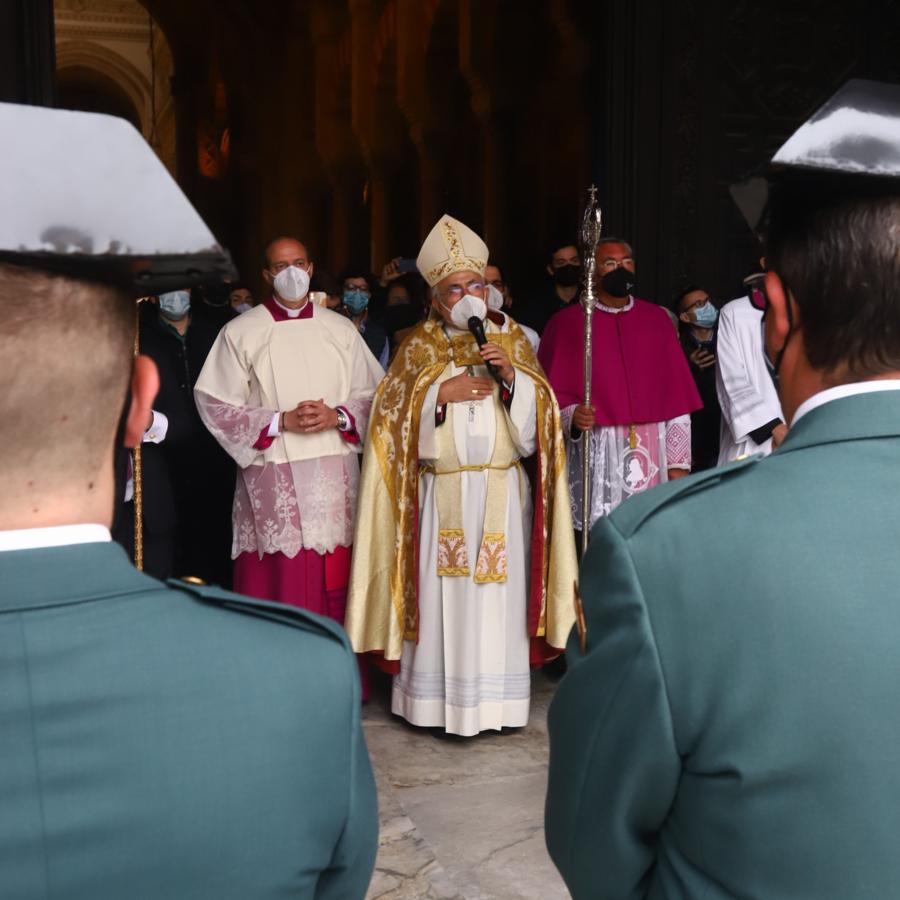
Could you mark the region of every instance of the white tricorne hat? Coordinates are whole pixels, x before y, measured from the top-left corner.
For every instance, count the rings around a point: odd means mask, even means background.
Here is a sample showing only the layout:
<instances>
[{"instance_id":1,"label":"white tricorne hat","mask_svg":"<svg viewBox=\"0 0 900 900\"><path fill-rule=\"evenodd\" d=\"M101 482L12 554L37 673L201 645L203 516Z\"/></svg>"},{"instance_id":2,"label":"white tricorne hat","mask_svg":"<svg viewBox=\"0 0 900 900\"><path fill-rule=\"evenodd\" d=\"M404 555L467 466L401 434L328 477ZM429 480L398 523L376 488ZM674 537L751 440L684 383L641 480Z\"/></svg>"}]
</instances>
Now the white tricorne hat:
<instances>
[{"instance_id":1,"label":"white tricorne hat","mask_svg":"<svg viewBox=\"0 0 900 900\"><path fill-rule=\"evenodd\" d=\"M488 247L478 234L459 221L444 214L425 239L416 261L418 270L426 281L432 287L450 274L460 271L473 271L483 276L489 256Z\"/></svg>"}]
</instances>

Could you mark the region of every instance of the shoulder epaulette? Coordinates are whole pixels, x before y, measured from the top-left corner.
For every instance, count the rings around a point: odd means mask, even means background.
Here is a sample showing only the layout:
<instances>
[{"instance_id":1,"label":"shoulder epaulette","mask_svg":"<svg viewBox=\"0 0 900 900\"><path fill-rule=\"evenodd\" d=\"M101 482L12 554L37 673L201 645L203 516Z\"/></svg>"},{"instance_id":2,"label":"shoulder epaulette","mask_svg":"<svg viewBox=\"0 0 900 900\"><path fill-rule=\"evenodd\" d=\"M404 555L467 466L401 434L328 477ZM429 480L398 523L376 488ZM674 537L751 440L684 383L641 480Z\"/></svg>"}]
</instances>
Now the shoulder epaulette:
<instances>
[{"instance_id":1,"label":"shoulder epaulette","mask_svg":"<svg viewBox=\"0 0 900 900\"><path fill-rule=\"evenodd\" d=\"M754 454L719 467L701 472L656 486L652 490L633 496L620 506L611 514L611 518L618 531L625 537L629 537L635 533L645 521L661 509L669 506L683 498L708 489L735 476L765 458L760 454Z\"/></svg>"},{"instance_id":2,"label":"shoulder epaulette","mask_svg":"<svg viewBox=\"0 0 900 900\"><path fill-rule=\"evenodd\" d=\"M331 638L349 647L349 643L346 633L336 622L297 607L250 598L231 592L219 587L198 583L198 579L188 578L186 579L169 579L167 583L170 587L184 591L203 602L237 612L262 618Z\"/></svg>"}]
</instances>

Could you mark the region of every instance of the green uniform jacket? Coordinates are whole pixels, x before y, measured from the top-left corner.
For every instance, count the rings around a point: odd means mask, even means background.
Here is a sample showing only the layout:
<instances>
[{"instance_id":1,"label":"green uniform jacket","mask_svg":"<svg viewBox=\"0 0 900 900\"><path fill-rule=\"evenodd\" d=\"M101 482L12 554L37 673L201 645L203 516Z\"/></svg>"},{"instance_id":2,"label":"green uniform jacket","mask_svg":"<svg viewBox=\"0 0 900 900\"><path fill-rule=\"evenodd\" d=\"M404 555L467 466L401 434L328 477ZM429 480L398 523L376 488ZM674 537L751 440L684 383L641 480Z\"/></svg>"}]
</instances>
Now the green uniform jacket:
<instances>
[{"instance_id":1,"label":"green uniform jacket","mask_svg":"<svg viewBox=\"0 0 900 900\"><path fill-rule=\"evenodd\" d=\"M0 896L5 900L52 898L73 900L260 900L264 898L363 899L373 867L377 841L377 804L371 768L360 726L358 672L346 638L338 626L311 614L240 597L217 589L163 584L134 570L119 545L97 543L50 549L0 552Z\"/></svg>"},{"instance_id":2,"label":"green uniform jacket","mask_svg":"<svg viewBox=\"0 0 900 900\"><path fill-rule=\"evenodd\" d=\"M587 621L587 654L581 655L577 633L569 641L570 668L550 709L551 760L546 824L548 848L576 900L725 900L893 900L900 893L900 391L839 398L811 411L798 422L779 451L766 460L749 460L668 484L634 497L595 527L580 577Z\"/></svg>"}]
</instances>

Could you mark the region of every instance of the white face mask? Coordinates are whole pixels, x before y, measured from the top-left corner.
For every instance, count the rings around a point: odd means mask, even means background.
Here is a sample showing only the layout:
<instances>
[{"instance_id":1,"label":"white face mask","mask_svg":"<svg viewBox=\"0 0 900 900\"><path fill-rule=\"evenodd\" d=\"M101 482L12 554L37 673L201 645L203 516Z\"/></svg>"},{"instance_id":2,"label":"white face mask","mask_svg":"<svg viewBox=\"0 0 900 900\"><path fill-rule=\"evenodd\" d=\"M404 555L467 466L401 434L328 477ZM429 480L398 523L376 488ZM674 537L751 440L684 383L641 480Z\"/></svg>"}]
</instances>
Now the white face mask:
<instances>
[{"instance_id":1,"label":"white face mask","mask_svg":"<svg viewBox=\"0 0 900 900\"><path fill-rule=\"evenodd\" d=\"M487 305L489 309L496 310L501 310L504 299L503 295L499 289L492 284L488 284L487 289L488 293L487 298Z\"/></svg>"},{"instance_id":2,"label":"white face mask","mask_svg":"<svg viewBox=\"0 0 900 900\"><path fill-rule=\"evenodd\" d=\"M252 305L246 302L242 302L235 307L234 308L237 313L241 314L248 311L252 309Z\"/></svg>"},{"instance_id":3,"label":"white face mask","mask_svg":"<svg viewBox=\"0 0 900 900\"><path fill-rule=\"evenodd\" d=\"M468 320L473 316L483 321L487 314L487 307L484 300L468 293L463 297L451 308L441 304L449 313L451 323L461 331L468 331Z\"/></svg>"},{"instance_id":4,"label":"white face mask","mask_svg":"<svg viewBox=\"0 0 900 900\"><path fill-rule=\"evenodd\" d=\"M306 271L296 266L288 266L277 274L274 278L273 284L276 291L281 298L290 301L298 301L308 294L310 282L310 277Z\"/></svg>"},{"instance_id":5,"label":"white face mask","mask_svg":"<svg viewBox=\"0 0 900 900\"><path fill-rule=\"evenodd\" d=\"M171 321L177 321L185 317L190 312L190 295L188 291L184 290L179 290L159 295L159 305L160 313L167 319Z\"/></svg>"}]
</instances>

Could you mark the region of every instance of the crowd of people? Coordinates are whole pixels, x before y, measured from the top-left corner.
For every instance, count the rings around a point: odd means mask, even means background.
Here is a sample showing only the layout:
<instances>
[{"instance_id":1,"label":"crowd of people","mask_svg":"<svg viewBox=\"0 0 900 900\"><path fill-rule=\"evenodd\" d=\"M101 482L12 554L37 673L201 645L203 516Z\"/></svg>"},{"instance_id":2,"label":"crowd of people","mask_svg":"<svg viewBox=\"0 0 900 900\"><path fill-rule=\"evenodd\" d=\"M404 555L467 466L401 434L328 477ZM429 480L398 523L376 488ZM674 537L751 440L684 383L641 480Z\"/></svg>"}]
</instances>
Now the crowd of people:
<instances>
[{"instance_id":1,"label":"crowd of people","mask_svg":"<svg viewBox=\"0 0 900 900\"><path fill-rule=\"evenodd\" d=\"M789 897L812 900L893 897L900 872L894 851L900 783L896 690L900 675L896 556L900 379L900 86L851 81L778 151L768 172L763 270L720 310L703 288L688 285L668 308L638 297L636 256L626 238L607 236L597 243L591 402L584 402L580 250L556 246L546 268L554 284L515 321L513 295L479 234L446 215L427 234L414 264L425 288L403 283L409 261L389 262L378 284L357 268L330 282L297 236L278 236L265 247L261 303L233 281L230 296L200 285L234 276L230 261L135 131L103 117L0 104L0 134L16 134L16 155L0 175L4 195L21 214L13 231L0 229L3 501L0 505L0 886L7 897L365 897L378 843L377 796L359 715L370 662L393 674L392 711L414 725L465 736L528 723L532 668L565 653L568 667L551 705L546 844L573 897ZM141 538L148 570L196 577L165 583L137 570L111 540L110 525L124 543ZM115 176L138 207L167 214L124 218ZM136 334L133 299L151 285L157 300L141 304ZM575 539L587 529L591 541L578 567ZM62 178L58 191L30 189L49 176ZM385 298L380 316L367 308L379 289Z\"/></svg>"},{"instance_id":2,"label":"crowd of people","mask_svg":"<svg viewBox=\"0 0 900 900\"><path fill-rule=\"evenodd\" d=\"M584 404L583 314L584 266L576 242L559 239L548 248L545 279L536 291L513 291L481 238L464 224L444 215L427 238L417 260L392 259L377 278L361 266L347 267L339 279L317 268L307 245L295 237L274 238L264 250L266 296L258 304L244 283L232 283L216 305L205 291L172 290L142 305L139 350L156 361L162 383L142 449L144 570L158 577L191 576L250 596L311 610L346 626L358 654L363 698L368 698L370 665L395 675L392 710L417 725L463 735L527 724L531 667L560 656L574 615L568 594L584 532L584 471L590 472L588 528L632 496L669 481L778 446L786 432L773 373L762 348L762 274L747 277L744 295L722 306L695 284L678 291L670 308L638 297L635 254L627 239L605 235L597 244L591 404ZM135 532L133 486L126 482L113 535L132 553ZM485 324L481 351L469 328L472 317Z\"/></svg>"},{"instance_id":3,"label":"crowd of people","mask_svg":"<svg viewBox=\"0 0 900 900\"><path fill-rule=\"evenodd\" d=\"M678 292L670 308L638 297L635 254L626 239L605 235L597 245L591 405L583 404L583 264L575 241L557 240L548 248L545 279L535 291L513 291L478 234L446 215L425 242L414 274L402 257L388 261L377 278L361 266L346 268L339 280L316 268L307 245L292 236L273 239L265 250L266 297L258 304L243 283L230 284L226 301L213 306L204 292L193 305L191 290L170 291L143 305L139 348L159 366L162 386L145 438L143 477L150 497L144 511L144 570L161 578L190 575L247 594L324 613L344 624L355 531L396 508L396 493L385 495L365 514L356 513L361 455L366 446L370 403L383 378L382 395L412 397L421 386L420 337L437 321L450 342L473 341L467 322L473 315L512 340L525 337L519 360L547 384L561 425L557 445L566 456L568 502L577 545L583 537L583 453L589 452L590 525L629 498L656 485L778 446L786 432L771 368L762 349L762 273L746 278L744 295L720 307L704 289L691 284ZM524 542L516 542L517 575L527 571L532 471L519 486L519 466L510 472L505 496L528 495L526 506L509 505L509 517L525 524ZM482 398L468 419L486 430L487 453L495 452L495 422L511 423L520 410L510 386L501 380L491 426L481 423ZM481 688L431 661L426 675L433 694L439 678L478 708ZM134 540L132 490L127 484L114 533L130 551ZM494 382L480 355L452 374L476 380L473 390L485 392ZM426 454L411 464L422 480L416 489L428 497L436 447L433 435ZM477 524L467 540L464 553L477 559L479 532L507 533L507 523ZM464 498L498 476L460 473ZM473 463L461 449L441 467L494 465L489 457ZM410 430L393 440L410 448L422 422L400 418ZM416 539L426 525L412 519L394 525ZM427 393L418 401L423 409L454 410ZM523 460L535 455L538 446L530 439L518 451ZM447 724L434 710L421 721L438 728ZM469 242L476 248L455 258L449 248ZM370 639L360 639L360 650L384 652ZM449 256L429 268L436 247ZM391 595L380 583L372 604ZM501 717L497 727L525 722ZM514 678L500 667L491 677ZM366 610L355 617L365 624L372 613ZM420 581L431 573L427 566L414 578ZM474 597L489 593L483 582ZM393 672L397 664L376 662ZM428 279L440 267L441 280Z\"/></svg>"},{"instance_id":4,"label":"crowd of people","mask_svg":"<svg viewBox=\"0 0 900 900\"><path fill-rule=\"evenodd\" d=\"M752 376L738 359L729 375L717 361L716 308L702 289L682 291L672 312L636 295L636 262L630 243L616 236L602 237L597 247L591 405L583 403L582 255L573 241L550 247L543 289L518 302L482 239L463 223L444 215L424 241L413 276L402 258L388 262L377 280L362 267L347 267L339 281L318 270L306 244L294 237L276 237L264 250L267 297L257 305L243 284L231 285L227 306L211 307L204 294L194 304L189 289L164 293L141 309L140 347L159 367L162 387L143 441L144 570L159 577L190 576L331 617L348 629L359 658L365 698L369 662L395 675L393 710L415 724L464 735L527 724L531 666L560 655L574 615L570 595L583 528L583 453L589 452L590 526L635 494L718 462L719 393L750 392ZM126 485L114 534L131 550L134 532L133 489ZM469 327L473 319L482 324L481 350ZM682 353L674 321L682 325ZM734 443L753 439L736 431Z\"/></svg>"}]
</instances>

